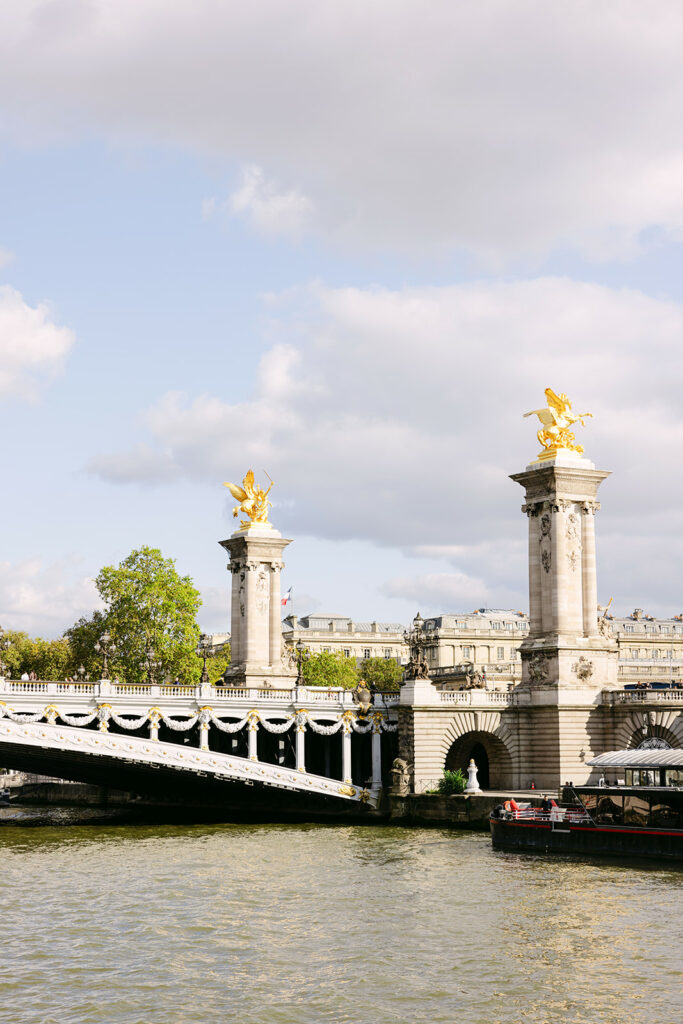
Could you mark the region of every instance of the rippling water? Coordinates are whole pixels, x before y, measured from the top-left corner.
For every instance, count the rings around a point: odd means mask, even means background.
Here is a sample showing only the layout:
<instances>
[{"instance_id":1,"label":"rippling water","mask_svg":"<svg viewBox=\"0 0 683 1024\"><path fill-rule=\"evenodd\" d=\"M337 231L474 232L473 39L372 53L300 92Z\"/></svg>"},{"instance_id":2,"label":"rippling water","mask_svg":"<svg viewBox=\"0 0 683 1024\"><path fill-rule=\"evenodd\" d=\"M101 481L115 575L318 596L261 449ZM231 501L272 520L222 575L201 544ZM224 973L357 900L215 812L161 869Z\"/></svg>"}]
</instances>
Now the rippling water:
<instances>
[{"instance_id":1,"label":"rippling water","mask_svg":"<svg viewBox=\"0 0 683 1024\"><path fill-rule=\"evenodd\" d=\"M680 954L683 871L493 853L488 835L400 828L277 825L17 827L7 823L1 829L3 983L0 1020L19 1024L90 1024L96 1022L290 1024L332 1022L443 1022L463 1024L621 1024L675 1024L683 1019Z\"/></svg>"}]
</instances>

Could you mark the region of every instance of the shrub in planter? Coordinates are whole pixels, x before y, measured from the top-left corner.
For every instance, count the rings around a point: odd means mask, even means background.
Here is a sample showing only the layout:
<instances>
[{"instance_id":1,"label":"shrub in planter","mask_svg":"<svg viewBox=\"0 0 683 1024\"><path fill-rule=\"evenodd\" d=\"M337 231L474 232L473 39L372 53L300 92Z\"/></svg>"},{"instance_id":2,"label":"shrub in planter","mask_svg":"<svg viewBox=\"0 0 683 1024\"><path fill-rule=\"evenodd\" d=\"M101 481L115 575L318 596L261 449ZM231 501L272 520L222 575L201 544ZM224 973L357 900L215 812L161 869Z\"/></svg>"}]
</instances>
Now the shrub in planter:
<instances>
[{"instance_id":1,"label":"shrub in planter","mask_svg":"<svg viewBox=\"0 0 683 1024\"><path fill-rule=\"evenodd\" d=\"M466 787L467 781L462 771L458 769L454 771L445 770L443 776L438 785L438 792L442 795L449 795L462 793Z\"/></svg>"}]
</instances>

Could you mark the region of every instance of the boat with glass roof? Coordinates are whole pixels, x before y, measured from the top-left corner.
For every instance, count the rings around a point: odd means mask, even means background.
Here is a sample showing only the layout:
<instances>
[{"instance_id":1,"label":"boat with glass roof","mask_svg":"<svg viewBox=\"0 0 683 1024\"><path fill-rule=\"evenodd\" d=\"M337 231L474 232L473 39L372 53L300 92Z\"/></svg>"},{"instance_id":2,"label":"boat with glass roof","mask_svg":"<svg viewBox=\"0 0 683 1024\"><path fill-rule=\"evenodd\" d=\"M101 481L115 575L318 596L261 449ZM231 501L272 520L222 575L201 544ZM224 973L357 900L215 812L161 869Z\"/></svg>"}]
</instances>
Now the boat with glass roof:
<instances>
[{"instance_id":1,"label":"boat with glass roof","mask_svg":"<svg viewBox=\"0 0 683 1024\"><path fill-rule=\"evenodd\" d=\"M553 852L653 858L683 861L683 749L663 747L615 751L601 754L586 762L600 776L596 782L578 786L565 785L561 802L545 797L541 806L532 806L509 800L495 809L489 819L493 844L495 848L543 852Z\"/></svg>"}]
</instances>

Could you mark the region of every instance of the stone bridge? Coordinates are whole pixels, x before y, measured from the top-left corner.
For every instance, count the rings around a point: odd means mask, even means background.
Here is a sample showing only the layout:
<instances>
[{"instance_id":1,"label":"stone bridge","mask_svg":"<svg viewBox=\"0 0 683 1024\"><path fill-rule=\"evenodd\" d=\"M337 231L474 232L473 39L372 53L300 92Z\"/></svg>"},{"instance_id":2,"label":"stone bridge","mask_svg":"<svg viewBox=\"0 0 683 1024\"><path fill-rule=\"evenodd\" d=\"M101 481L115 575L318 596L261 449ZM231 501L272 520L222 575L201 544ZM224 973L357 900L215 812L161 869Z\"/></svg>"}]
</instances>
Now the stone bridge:
<instances>
[{"instance_id":1,"label":"stone bridge","mask_svg":"<svg viewBox=\"0 0 683 1024\"><path fill-rule=\"evenodd\" d=\"M519 689L507 692L480 690L440 691L431 685L408 684L402 691L399 714L401 755L413 765L414 788L417 793L433 788L445 769L466 768L471 756L476 760L483 789L526 789L532 780L538 788L556 786L556 775L578 781L577 755L582 764L594 749L604 751L636 747L647 739L657 738L672 746L683 746L683 690L566 690L561 694ZM585 768L586 780L591 771Z\"/></svg>"},{"instance_id":2,"label":"stone bridge","mask_svg":"<svg viewBox=\"0 0 683 1024\"><path fill-rule=\"evenodd\" d=\"M362 715L348 690L297 686L282 689L249 687L146 685L117 684L104 680L94 683L0 681L0 762L5 766L172 800L251 806L283 806L282 801L268 800L277 790L289 792L288 806L306 805L307 810L353 804L376 808L395 753L398 694L377 694L368 714Z\"/></svg>"}]
</instances>

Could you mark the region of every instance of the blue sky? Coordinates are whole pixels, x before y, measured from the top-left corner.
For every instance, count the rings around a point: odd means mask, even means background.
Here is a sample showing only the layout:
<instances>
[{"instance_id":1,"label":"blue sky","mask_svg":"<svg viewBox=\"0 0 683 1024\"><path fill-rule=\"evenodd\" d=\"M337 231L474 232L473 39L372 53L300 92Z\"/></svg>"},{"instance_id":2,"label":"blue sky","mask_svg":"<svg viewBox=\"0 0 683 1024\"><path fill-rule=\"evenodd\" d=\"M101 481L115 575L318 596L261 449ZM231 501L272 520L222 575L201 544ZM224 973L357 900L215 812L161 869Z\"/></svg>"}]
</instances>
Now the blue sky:
<instances>
[{"instance_id":1,"label":"blue sky","mask_svg":"<svg viewBox=\"0 0 683 1024\"><path fill-rule=\"evenodd\" d=\"M0 556L0 625L55 636L97 602L91 579L142 542L161 547L203 590L202 627L219 632L229 623L226 563L217 542L233 529L225 480L239 480L250 466L275 478L273 521L293 542L282 582L294 589L296 613L318 610L396 621L487 605L526 608L525 527L519 490L508 478L536 455L535 429L523 418L549 384L595 414L581 437L589 457L614 474L603 486L598 532L600 597L625 612L637 604L659 614L679 614L681 447L683 156L681 141L683 12L672 2L642 6L597 3L508 5L435 3L427 19L416 3L265 3L257 8L200 0L196 5L120 0L10 0L0 13L0 356L0 413L4 445L4 550Z\"/></svg>"}]
</instances>

